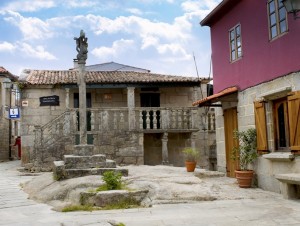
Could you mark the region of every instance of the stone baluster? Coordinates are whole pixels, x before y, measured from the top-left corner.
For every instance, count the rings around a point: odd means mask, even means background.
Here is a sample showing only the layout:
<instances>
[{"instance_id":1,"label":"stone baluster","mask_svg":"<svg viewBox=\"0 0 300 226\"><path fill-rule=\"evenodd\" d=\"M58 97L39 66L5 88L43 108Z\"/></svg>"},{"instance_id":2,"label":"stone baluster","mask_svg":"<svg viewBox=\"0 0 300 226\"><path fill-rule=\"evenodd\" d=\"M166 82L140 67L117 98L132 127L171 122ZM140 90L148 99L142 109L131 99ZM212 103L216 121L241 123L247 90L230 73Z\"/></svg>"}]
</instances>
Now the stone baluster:
<instances>
[{"instance_id":1,"label":"stone baluster","mask_svg":"<svg viewBox=\"0 0 300 226\"><path fill-rule=\"evenodd\" d=\"M96 120L95 119L96 115L95 110L90 109L89 111L91 112L91 131L95 131L95 122Z\"/></svg>"},{"instance_id":2,"label":"stone baluster","mask_svg":"<svg viewBox=\"0 0 300 226\"><path fill-rule=\"evenodd\" d=\"M152 110L153 118L153 129L157 129L157 119L156 110L154 110L156 109Z\"/></svg>"},{"instance_id":3,"label":"stone baluster","mask_svg":"<svg viewBox=\"0 0 300 226\"><path fill-rule=\"evenodd\" d=\"M182 112L183 113L181 109L178 109L177 112L178 112L177 117L177 123L178 127L176 128L181 129L183 128L182 123L182 114L183 116Z\"/></svg>"},{"instance_id":4,"label":"stone baluster","mask_svg":"<svg viewBox=\"0 0 300 226\"><path fill-rule=\"evenodd\" d=\"M139 110L139 129L141 129L142 131L143 127L143 111L141 110Z\"/></svg>"},{"instance_id":5,"label":"stone baluster","mask_svg":"<svg viewBox=\"0 0 300 226\"><path fill-rule=\"evenodd\" d=\"M150 129L150 111L146 111L146 129Z\"/></svg>"},{"instance_id":6,"label":"stone baluster","mask_svg":"<svg viewBox=\"0 0 300 226\"><path fill-rule=\"evenodd\" d=\"M188 129L188 121L187 110L185 109L183 109L183 129Z\"/></svg>"},{"instance_id":7,"label":"stone baluster","mask_svg":"<svg viewBox=\"0 0 300 226\"><path fill-rule=\"evenodd\" d=\"M168 133L164 132L166 133L163 133L162 142L162 163L163 165L167 165L169 164L168 157Z\"/></svg>"},{"instance_id":8,"label":"stone baluster","mask_svg":"<svg viewBox=\"0 0 300 226\"><path fill-rule=\"evenodd\" d=\"M176 112L177 114L176 110L171 110L171 115L172 113L171 120L171 128L174 129L175 129L177 125L176 124L176 114L177 116Z\"/></svg>"}]
</instances>

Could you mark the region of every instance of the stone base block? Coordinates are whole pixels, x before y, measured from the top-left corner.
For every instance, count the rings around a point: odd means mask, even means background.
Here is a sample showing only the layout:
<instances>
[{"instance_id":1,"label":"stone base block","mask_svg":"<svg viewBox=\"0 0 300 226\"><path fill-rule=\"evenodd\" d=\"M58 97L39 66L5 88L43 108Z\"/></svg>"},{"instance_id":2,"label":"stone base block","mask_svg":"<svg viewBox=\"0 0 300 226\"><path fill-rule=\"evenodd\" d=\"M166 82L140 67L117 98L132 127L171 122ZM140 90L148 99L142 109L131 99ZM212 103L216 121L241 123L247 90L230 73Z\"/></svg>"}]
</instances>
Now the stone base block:
<instances>
[{"instance_id":1,"label":"stone base block","mask_svg":"<svg viewBox=\"0 0 300 226\"><path fill-rule=\"evenodd\" d=\"M79 177L91 175L101 175L105 172L108 171L112 171L119 172L124 176L128 176L128 171L127 169L117 168L93 168L91 169L66 169L64 173L65 179L67 179Z\"/></svg>"},{"instance_id":2,"label":"stone base block","mask_svg":"<svg viewBox=\"0 0 300 226\"><path fill-rule=\"evenodd\" d=\"M149 191L147 190L132 191L122 190L112 190L108 191L104 191L95 193L91 192L81 192L80 197L81 205L89 205L101 207L104 207L108 205L115 204L125 201L135 202L136 204L140 204L144 198L145 198Z\"/></svg>"},{"instance_id":3,"label":"stone base block","mask_svg":"<svg viewBox=\"0 0 300 226\"><path fill-rule=\"evenodd\" d=\"M75 145L74 148L73 153L74 155L83 156L92 156L93 154L94 149L94 145Z\"/></svg>"},{"instance_id":4,"label":"stone base block","mask_svg":"<svg viewBox=\"0 0 300 226\"><path fill-rule=\"evenodd\" d=\"M53 174L54 179L56 180L60 180L65 179L65 168L64 161L54 161Z\"/></svg>"},{"instance_id":5,"label":"stone base block","mask_svg":"<svg viewBox=\"0 0 300 226\"><path fill-rule=\"evenodd\" d=\"M116 167L109 162L110 163L106 163L106 159L105 155L100 155L86 156L66 155L64 156L65 168L68 169L76 169L95 168L100 168L107 167L111 168ZM106 165L108 164L109 166Z\"/></svg>"}]
</instances>

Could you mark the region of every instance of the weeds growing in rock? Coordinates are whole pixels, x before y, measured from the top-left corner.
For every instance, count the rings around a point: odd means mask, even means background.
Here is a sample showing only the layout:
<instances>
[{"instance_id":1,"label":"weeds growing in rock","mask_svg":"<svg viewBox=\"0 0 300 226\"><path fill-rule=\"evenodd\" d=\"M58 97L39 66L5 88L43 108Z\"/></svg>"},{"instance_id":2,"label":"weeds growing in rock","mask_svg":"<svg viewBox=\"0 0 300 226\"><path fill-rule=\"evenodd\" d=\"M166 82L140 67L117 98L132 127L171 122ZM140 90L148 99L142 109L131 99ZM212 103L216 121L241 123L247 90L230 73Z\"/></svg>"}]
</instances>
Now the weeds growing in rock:
<instances>
[{"instance_id":1,"label":"weeds growing in rock","mask_svg":"<svg viewBox=\"0 0 300 226\"><path fill-rule=\"evenodd\" d=\"M120 172L110 171L106 171L108 172L104 172L102 176L102 180L106 183L104 185L99 187L97 190L97 191L110 190L118 190L122 188L122 174Z\"/></svg>"}]
</instances>

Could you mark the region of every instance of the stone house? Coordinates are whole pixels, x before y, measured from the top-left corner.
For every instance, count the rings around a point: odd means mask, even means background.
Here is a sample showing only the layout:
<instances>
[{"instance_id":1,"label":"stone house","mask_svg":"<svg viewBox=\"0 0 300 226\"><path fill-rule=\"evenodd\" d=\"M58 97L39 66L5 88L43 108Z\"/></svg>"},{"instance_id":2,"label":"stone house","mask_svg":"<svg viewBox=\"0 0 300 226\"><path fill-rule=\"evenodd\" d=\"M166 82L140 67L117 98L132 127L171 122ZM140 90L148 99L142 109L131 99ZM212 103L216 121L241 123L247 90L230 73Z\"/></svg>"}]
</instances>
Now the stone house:
<instances>
[{"instance_id":1,"label":"stone house","mask_svg":"<svg viewBox=\"0 0 300 226\"><path fill-rule=\"evenodd\" d=\"M145 164L149 165L168 164L179 166L185 165L181 151L184 147L191 146L196 148L201 152L200 167L210 169L214 167L214 156L208 154L209 149L213 149L215 144L214 129L214 112L190 106L193 101L206 96L206 85L209 80L205 78L174 76L137 71L131 68L125 71L86 71L87 131L87 142L94 145L94 154L106 154L107 158L115 160L119 164ZM78 70L24 70L19 81L22 85L22 101L28 103L22 107L21 127L22 145L22 164L33 163L35 167L41 167L45 170L49 170L54 160L61 160L64 154L72 154L73 148L79 141L79 127L78 114L79 98L77 82Z\"/></svg>"},{"instance_id":2,"label":"stone house","mask_svg":"<svg viewBox=\"0 0 300 226\"><path fill-rule=\"evenodd\" d=\"M300 76L299 51L300 29L299 20L294 20L292 16L286 13L286 10L281 1L269 0L223 0L216 8L201 21L201 26L209 26L211 31L211 41L214 78L214 94L201 100L194 102L194 106L213 105L217 106L216 115L217 167L219 171L226 172L230 178L235 176L234 170L239 166L230 157L232 148L235 141L232 136L235 129L241 131L255 127L257 132L257 150L260 155L255 166L258 186L263 189L280 193L299 194L300 170L300 160L299 156L300 146Z\"/></svg>"},{"instance_id":3,"label":"stone house","mask_svg":"<svg viewBox=\"0 0 300 226\"><path fill-rule=\"evenodd\" d=\"M17 93L17 87L13 83L17 81L18 78L12 74L7 70L3 67L0 66L0 81L1 87L0 85L1 93L0 104L1 108L0 117L0 134L1 132L0 141L0 160L8 160L13 158L14 154L9 144L13 143L14 139L18 134L18 119L9 119L9 108L18 106Z\"/></svg>"}]
</instances>

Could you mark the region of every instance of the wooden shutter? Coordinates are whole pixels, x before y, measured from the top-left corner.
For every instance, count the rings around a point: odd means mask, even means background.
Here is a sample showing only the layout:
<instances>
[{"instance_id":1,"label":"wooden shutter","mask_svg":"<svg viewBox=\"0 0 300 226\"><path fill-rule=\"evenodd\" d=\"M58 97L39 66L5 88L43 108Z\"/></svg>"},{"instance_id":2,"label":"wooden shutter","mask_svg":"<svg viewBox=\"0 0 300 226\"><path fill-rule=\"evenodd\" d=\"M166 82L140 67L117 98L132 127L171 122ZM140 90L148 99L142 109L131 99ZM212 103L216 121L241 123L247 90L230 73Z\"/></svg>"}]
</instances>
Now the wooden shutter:
<instances>
[{"instance_id":1,"label":"wooden shutter","mask_svg":"<svg viewBox=\"0 0 300 226\"><path fill-rule=\"evenodd\" d=\"M264 102L254 102L255 118L256 129L257 137L257 151L267 151L268 149L267 131L266 118L265 106Z\"/></svg>"},{"instance_id":2,"label":"wooden shutter","mask_svg":"<svg viewBox=\"0 0 300 226\"><path fill-rule=\"evenodd\" d=\"M289 93L288 100L288 109L289 127L290 143L290 147L291 151L300 151L300 91L295 91L297 92L293 92Z\"/></svg>"}]
</instances>

